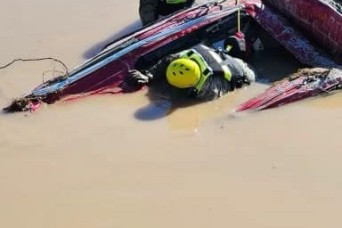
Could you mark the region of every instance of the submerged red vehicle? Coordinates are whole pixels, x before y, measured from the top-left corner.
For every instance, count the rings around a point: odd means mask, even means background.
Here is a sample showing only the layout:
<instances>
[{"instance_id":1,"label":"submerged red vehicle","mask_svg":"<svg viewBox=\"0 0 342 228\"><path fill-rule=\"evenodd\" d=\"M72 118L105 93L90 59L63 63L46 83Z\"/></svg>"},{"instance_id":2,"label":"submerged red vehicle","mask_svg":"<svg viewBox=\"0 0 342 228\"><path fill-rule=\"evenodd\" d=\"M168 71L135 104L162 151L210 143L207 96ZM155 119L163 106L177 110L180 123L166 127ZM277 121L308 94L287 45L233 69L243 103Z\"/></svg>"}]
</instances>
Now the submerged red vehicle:
<instances>
[{"instance_id":1,"label":"submerged red vehicle","mask_svg":"<svg viewBox=\"0 0 342 228\"><path fill-rule=\"evenodd\" d=\"M4 111L8 112L21 111L34 111L43 102L51 104L57 101L94 94L105 93L118 93L134 91L134 88L122 88L121 85L129 70L135 68L142 68L151 64L165 55L181 50L202 42L210 45L236 32L236 22L239 14L242 24L252 20L257 22L271 36L290 52L302 63L308 66L331 68L340 68L342 48L342 23L341 14L338 10L322 0L300 0L292 1L270 0L266 1L254 0L241 0L237 5L235 0L218 1L198 6L179 13L156 23L148 27L143 28L112 43L96 56L66 75L61 76L40 85L22 98L14 100ZM326 24L324 19L321 24L311 17L316 12L329 18L330 23ZM322 34L314 31L320 31L330 25L329 32ZM301 8L306 3L307 9L314 11L292 10ZM305 30L313 31L308 38L304 33ZM286 7L280 11L277 8L286 2ZM312 22L307 25L308 20Z\"/></svg>"},{"instance_id":2,"label":"submerged red vehicle","mask_svg":"<svg viewBox=\"0 0 342 228\"><path fill-rule=\"evenodd\" d=\"M342 88L342 66L340 65L342 61L342 5L336 1L329 0L325 1L319 0L310 1L304 0L268 0L269 3L289 18L297 23L294 24L299 27L308 34L312 41L315 42L315 48L322 47L330 53L337 65L325 66L325 69L318 68L304 69L275 84L258 96L249 100L237 107L236 111L256 110L260 110L277 107L289 103L306 98L316 96L323 93L329 93ZM291 51L295 47L301 48L301 45L295 40L290 47L286 47ZM322 66L323 61L319 60L318 62L307 65L314 67L318 67ZM286 33L289 38L291 33L291 32L280 32L281 36Z\"/></svg>"}]
</instances>

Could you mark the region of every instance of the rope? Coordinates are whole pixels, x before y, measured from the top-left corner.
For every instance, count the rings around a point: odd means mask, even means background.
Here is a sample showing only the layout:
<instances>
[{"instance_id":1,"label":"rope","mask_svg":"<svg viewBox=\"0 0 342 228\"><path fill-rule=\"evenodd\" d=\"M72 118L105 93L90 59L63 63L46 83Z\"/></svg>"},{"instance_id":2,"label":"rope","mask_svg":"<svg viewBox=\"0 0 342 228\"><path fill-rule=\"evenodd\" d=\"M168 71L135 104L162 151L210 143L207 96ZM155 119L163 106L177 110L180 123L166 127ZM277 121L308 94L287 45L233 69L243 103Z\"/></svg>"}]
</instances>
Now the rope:
<instances>
[{"instance_id":1,"label":"rope","mask_svg":"<svg viewBox=\"0 0 342 228\"><path fill-rule=\"evenodd\" d=\"M239 34L241 30L241 19L240 6L239 6L237 14L237 30ZM236 0L236 5L239 5L240 3L240 1L238 0Z\"/></svg>"},{"instance_id":2,"label":"rope","mask_svg":"<svg viewBox=\"0 0 342 228\"><path fill-rule=\"evenodd\" d=\"M8 67L16 62L22 61L23 62L35 61L52 60L61 64L63 67L65 71L65 75L69 75L69 72L67 67L65 63L62 62L62 61L55 58L49 57L45 57L47 58L33 58L25 59L21 58L15 59L8 63L3 66L0 66L0 70L4 69Z\"/></svg>"}]
</instances>

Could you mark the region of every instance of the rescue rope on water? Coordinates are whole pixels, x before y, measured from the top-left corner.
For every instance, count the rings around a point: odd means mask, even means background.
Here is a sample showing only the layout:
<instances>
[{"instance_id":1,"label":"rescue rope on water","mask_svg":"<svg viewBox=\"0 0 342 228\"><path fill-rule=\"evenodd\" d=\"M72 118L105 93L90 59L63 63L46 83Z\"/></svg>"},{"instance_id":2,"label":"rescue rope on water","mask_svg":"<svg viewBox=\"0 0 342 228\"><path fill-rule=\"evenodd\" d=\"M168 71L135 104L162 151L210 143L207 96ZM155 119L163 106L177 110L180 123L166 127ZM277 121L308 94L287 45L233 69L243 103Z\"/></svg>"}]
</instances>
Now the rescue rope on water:
<instances>
[{"instance_id":1,"label":"rescue rope on water","mask_svg":"<svg viewBox=\"0 0 342 228\"><path fill-rule=\"evenodd\" d=\"M237 13L237 32L240 33L241 29L241 15L240 8L239 6ZM239 5L240 3L240 1L238 0L236 0L236 5Z\"/></svg>"},{"instance_id":2,"label":"rescue rope on water","mask_svg":"<svg viewBox=\"0 0 342 228\"><path fill-rule=\"evenodd\" d=\"M67 65L62 61L56 58L50 57L44 57L42 58L20 58L14 59L10 62L2 66L0 66L0 70L4 69L12 65L17 62L34 62L38 61L51 60L58 63L63 66L65 73L64 71L64 76L68 76L69 75L69 71Z\"/></svg>"}]
</instances>

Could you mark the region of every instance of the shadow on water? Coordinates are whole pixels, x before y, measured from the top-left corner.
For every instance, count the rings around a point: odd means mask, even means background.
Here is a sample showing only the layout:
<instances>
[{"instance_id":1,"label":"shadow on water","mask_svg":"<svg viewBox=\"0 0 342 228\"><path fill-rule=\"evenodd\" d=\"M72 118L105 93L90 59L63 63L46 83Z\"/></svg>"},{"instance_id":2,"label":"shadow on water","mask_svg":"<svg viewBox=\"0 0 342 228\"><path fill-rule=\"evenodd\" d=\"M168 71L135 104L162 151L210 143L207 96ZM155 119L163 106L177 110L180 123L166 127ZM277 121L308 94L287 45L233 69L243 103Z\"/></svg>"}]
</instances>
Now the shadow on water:
<instances>
[{"instance_id":1,"label":"shadow on water","mask_svg":"<svg viewBox=\"0 0 342 228\"><path fill-rule=\"evenodd\" d=\"M146 106L142 107L137 110L134 115L138 120L147 121L151 121L161 119L171 114L177 110L177 109L195 105L201 103L192 99L187 96L188 91L182 91L178 89L173 88L165 83L161 82L150 86L146 95L151 103Z\"/></svg>"},{"instance_id":2,"label":"shadow on water","mask_svg":"<svg viewBox=\"0 0 342 228\"><path fill-rule=\"evenodd\" d=\"M132 23L118 32L114 34L105 40L98 43L94 45L84 52L83 57L83 58L88 59L93 57L101 51L109 44L118 39L128 34L141 28L142 26L140 20L136 20L136 21Z\"/></svg>"},{"instance_id":3,"label":"shadow on water","mask_svg":"<svg viewBox=\"0 0 342 228\"><path fill-rule=\"evenodd\" d=\"M153 101L148 105L139 109L136 111L134 116L139 120L146 121L150 121L157 120L163 118L167 116L171 113L173 112L172 105L168 100L164 100L160 99L161 100L157 100Z\"/></svg>"}]
</instances>

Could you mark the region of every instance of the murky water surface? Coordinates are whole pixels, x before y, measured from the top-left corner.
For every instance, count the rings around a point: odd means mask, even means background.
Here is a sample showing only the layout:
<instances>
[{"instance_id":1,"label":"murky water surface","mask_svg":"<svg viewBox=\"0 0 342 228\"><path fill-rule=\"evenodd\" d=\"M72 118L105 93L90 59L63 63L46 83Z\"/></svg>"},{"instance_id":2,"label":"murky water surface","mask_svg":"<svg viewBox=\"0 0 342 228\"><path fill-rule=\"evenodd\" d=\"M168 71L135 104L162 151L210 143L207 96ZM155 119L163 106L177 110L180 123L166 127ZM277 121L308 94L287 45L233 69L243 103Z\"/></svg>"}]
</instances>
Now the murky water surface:
<instances>
[{"instance_id":1,"label":"murky water surface","mask_svg":"<svg viewBox=\"0 0 342 228\"><path fill-rule=\"evenodd\" d=\"M341 227L342 195L341 137L342 119L342 94L301 102L264 112L238 115L232 111L241 102L263 91L268 86L261 84L255 84L247 89L241 90L214 102L179 109L165 116L165 104L150 104L143 91L125 96L98 96L67 103L59 103L44 107L35 113L23 113L0 116L0 227L21 228L50 228L139 227L182 227L291 228L302 228ZM0 9L0 66L16 58L53 57L61 59L71 68L83 62L85 57L91 56L105 43L120 34L139 26L137 10L138 1L35 1L4 0ZM24 94L42 81L42 73L51 70L61 70L59 65L49 62L18 63L0 72L0 106L4 106L14 97ZM283 53L264 53L266 57L261 64L263 74L282 75L297 65ZM47 72L44 77L54 76Z\"/></svg>"}]
</instances>

